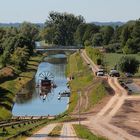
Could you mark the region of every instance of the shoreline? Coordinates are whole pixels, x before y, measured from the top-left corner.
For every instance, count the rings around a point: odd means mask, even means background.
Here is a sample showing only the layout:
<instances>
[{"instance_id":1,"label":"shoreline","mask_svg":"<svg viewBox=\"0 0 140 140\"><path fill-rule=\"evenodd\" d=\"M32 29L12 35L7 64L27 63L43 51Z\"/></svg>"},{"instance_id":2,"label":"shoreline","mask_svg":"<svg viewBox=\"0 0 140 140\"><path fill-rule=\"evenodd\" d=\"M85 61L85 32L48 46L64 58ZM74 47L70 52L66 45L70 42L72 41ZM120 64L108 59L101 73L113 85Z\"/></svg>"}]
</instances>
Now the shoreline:
<instances>
[{"instance_id":1,"label":"shoreline","mask_svg":"<svg viewBox=\"0 0 140 140\"><path fill-rule=\"evenodd\" d=\"M29 83L27 82L29 82L33 79L38 68L38 66L42 60L43 58L42 56L39 55L35 56L31 57L31 58L28 63L28 66L26 72L21 72L16 78L9 81L7 81L1 84L0 87L2 89L6 91L6 95L8 99L6 100L3 98L2 98L4 103L6 104L5 106L0 106L0 112L3 112L0 115L0 120L2 120L11 119L13 115L12 114L12 110L15 102L16 96L21 89ZM6 109L6 105L9 106L9 108L7 108Z\"/></svg>"}]
</instances>

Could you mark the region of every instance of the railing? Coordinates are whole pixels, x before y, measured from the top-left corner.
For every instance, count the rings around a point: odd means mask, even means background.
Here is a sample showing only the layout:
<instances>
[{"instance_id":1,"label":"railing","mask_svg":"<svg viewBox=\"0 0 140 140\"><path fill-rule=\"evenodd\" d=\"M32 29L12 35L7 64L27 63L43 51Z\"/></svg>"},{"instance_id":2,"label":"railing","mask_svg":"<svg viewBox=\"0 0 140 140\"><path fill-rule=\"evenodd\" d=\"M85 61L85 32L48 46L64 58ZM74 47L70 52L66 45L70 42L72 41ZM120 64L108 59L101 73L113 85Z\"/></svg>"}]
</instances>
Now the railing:
<instances>
[{"instance_id":1,"label":"railing","mask_svg":"<svg viewBox=\"0 0 140 140\"><path fill-rule=\"evenodd\" d=\"M85 48L82 46L49 46L45 47L47 46L44 46L40 47L36 47L36 50L77 50Z\"/></svg>"}]
</instances>

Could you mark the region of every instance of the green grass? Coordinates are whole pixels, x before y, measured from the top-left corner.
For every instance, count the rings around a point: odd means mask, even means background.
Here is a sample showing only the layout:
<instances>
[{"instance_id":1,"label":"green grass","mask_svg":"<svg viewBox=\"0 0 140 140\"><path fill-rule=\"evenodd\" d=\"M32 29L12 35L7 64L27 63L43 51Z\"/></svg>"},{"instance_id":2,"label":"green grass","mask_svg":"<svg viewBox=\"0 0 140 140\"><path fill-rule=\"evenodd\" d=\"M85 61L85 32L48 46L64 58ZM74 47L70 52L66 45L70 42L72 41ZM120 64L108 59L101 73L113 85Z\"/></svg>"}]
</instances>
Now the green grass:
<instances>
[{"instance_id":1,"label":"green grass","mask_svg":"<svg viewBox=\"0 0 140 140\"><path fill-rule=\"evenodd\" d=\"M94 85L92 89L88 95L89 101L89 103L88 108L92 108L93 107L101 101L105 96L109 95L108 91L107 90L106 84L101 80L98 80Z\"/></svg>"},{"instance_id":2,"label":"green grass","mask_svg":"<svg viewBox=\"0 0 140 140\"><path fill-rule=\"evenodd\" d=\"M90 84L93 80L93 76L92 72L83 61L79 53L74 53L76 54L72 54L69 58L68 60L67 71L67 75L69 76L73 75L74 76L74 80L70 81L71 93L70 102L68 110L68 113L72 112L74 109L76 105L78 100L78 96L77 91L80 90L82 91L84 88L85 87Z\"/></svg>"},{"instance_id":3,"label":"green grass","mask_svg":"<svg viewBox=\"0 0 140 140\"><path fill-rule=\"evenodd\" d=\"M0 120L7 119L9 119L11 116L11 112L12 108L15 98L15 94L25 85L33 78L35 74L39 63L42 59L42 56L35 56L31 58L28 63L29 63L27 69L27 71L25 72L20 73L18 77L13 77L13 79L6 81L0 84L0 94L1 92L0 97ZM21 79L19 82L19 78ZM1 113L3 112L4 114Z\"/></svg>"},{"instance_id":4,"label":"green grass","mask_svg":"<svg viewBox=\"0 0 140 140\"><path fill-rule=\"evenodd\" d=\"M45 126L47 124L48 120L42 120L40 121L39 121L35 123L29 123L31 124L26 123L26 125L22 124L21 123L19 127L19 125L14 125L14 128L13 128L10 126L5 128L7 132L7 133L4 134L2 130L2 128L0 128L0 140L3 140L11 137L22 132L32 128L33 130L37 128L38 126L42 126L45 122ZM33 134L32 133L28 131L25 133L25 136L29 136ZM25 137L21 135L21 136L18 137Z\"/></svg>"},{"instance_id":5,"label":"green grass","mask_svg":"<svg viewBox=\"0 0 140 140\"><path fill-rule=\"evenodd\" d=\"M103 62L104 57L103 53L100 52L98 48L88 47L85 48L86 52L86 53L91 60L96 64L100 64L99 63L101 64L99 65L104 64L104 60ZM99 62L100 59L101 62Z\"/></svg>"},{"instance_id":6,"label":"green grass","mask_svg":"<svg viewBox=\"0 0 140 140\"><path fill-rule=\"evenodd\" d=\"M90 140L106 140L108 139L98 136L97 136L92 133L91 133L89 129L82 125L80 125L74 124L73 126L78 137L83 139Z\"/></svg>"},{"instance_id":7,"label":"green grass","mask_svg":"<svg viewBox=\"0 0 140 140\"><path fill-rule=\"evenodd\" d=\"M53 130L47 135L51 137L56 137L60 136L63 125L62 124L58 124L57 126L53 128Z\"/></svg>"},{"instance_id":8,"label":"green grass","mask_svg":"<svg viewBox=\"0 0 140 140\"><path fill-rule=\"evenodd\" d=\"M108 71L109 69L114 68L114 67L119 61L122 56L124 56L126 55L124 54L110 53L105 53L104 55L106 66L107 64L107 66ZM126 56L132 56L136 58L136 59L140 61L140 55L138 54L127 54Z\"/></svg>"}]
</instances>

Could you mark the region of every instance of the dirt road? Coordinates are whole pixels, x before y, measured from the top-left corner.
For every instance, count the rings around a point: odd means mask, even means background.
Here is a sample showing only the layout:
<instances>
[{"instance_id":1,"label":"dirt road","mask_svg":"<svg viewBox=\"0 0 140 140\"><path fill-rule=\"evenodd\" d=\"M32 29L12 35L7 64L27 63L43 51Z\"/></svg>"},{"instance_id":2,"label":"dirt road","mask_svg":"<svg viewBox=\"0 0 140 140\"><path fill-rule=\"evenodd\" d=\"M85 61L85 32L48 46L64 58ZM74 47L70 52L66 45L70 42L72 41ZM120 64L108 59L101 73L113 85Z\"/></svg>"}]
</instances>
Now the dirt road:
<instances>
[{"instance_id":1,"label":"dirt road","mask_svg":"<svg viewBox=\"0 0 140 140\"><path fill-rule=\"evenodd\" d=\"M77 138L75 131L71 123L64 123L61 133L61 135L59 139L60 140L79 140L79 138Z\"/></svg>"},{"instance_id":2,"label":"dirt road","mask_svg":"<svg viewBox=\"0 0 140 140\"><path fill-rule=\"evenodd\" d=\"M101 110L97 115L93 116L92 115L89 119L90 124L86 122L85 124L92 132L106 137L111 140L139 140L140 138L134 136L126 132L126 131L111 124L110 123L110 122L112 118L118 111L120 109L124 102L128 97L126 90L122 88L118 82L117 78L111 77L107 77L109 85L112 87L115 92L115 94L107 104ZM85 49L81 54L81 55L83 58L92 68L93 73L98 70L98 68L87 55L85 51Z\"/></svg>"},{"instance_id":3,"label":"dirt road","mask_svg":"<svg viewBox=\"0 0 140 140\"><path fill-rule=\"evenodd\" d=\"M57 124L49 124L51 125L47 125L34 134L30 137L25 140L47 140L48 136L48 135Z\"/></svg>"},{"instance_id":4,"label":"dirt road","mask_svg":"<svg viewBox=\"0 0 140 140\"><path fill-rule=\"evenodd\" d=\"M112 120L119 111L124 104L126 100L132 101L131 100L135 99L139 100L140 98L139 96L135 97L131 96L128 96L127 91L123 88L122 88L118 82L118 79L113 77L106 77L110 86L114 90L115 94L114 95L102 109L95 115L96 114L88 115L86 116L88 120L80 122L83 124L87 126L91 131L92 132L98 135L104 136L110 140L140 140L140 137L137 137L140 135L133 135L133 133L129 133L122 127L116 127L119 126L115 124L119 123L118 119L116 122L112 123L111 122ZM72 126L72 122L68 123L64 123L63 126L60 137L53 139L55 140L59 139L60 140L68 140L66 139L74 140L78 140L78 139ZM47 135L56 125L57 124L53 124L45 127L39 131L30 138L26 139L29 140L39 139L43 140L48 139L48 140L53 138L48 138ZM91 64L89 65L92 69L93 73L98 70L98 68L86 54L86 52L84 51L82 51L81 55L83 59L84 59L86 63Z\"/></svg>"}]
</instances>

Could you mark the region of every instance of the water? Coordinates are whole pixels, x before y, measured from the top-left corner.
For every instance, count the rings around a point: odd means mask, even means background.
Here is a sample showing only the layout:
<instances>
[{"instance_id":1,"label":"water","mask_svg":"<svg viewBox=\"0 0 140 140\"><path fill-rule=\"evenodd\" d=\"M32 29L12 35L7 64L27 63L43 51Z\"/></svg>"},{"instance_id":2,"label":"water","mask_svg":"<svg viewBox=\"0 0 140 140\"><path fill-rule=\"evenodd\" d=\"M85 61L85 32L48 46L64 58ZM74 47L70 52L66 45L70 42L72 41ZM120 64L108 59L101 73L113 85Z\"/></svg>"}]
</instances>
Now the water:
<instances>
[{"instance_id":1,"label":"water","mask_svg":"<svg viewBox=\"0 0 140 140\"><path fill-rule=\"evenodd\" d=\"M22 95L21 93L18 97L17 95L16 101L13 107L12 114L16 116L22 116L26 115L35 116L52 115L57 115L65 111L67 108L68 103L69 99L68 97L64 97L59 100L58 99L59 92L64 92L62 91L68 90L66 83L67 83L67 80L65 76L66 60L66 56L63 54L58 54L54 55L51 55L45 58L45 62L40 63L35 78L35 80L27 84L26 88L21 91ZM54 81L57 86L57 88L53 89L47 96L46 100L44 102L43 100L39 94L39 89L34 86L38 83L39 75L39 74L44 71L48 71L51 72L54 76Z\"/></svg>"}]
</instances>

